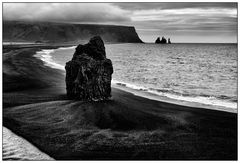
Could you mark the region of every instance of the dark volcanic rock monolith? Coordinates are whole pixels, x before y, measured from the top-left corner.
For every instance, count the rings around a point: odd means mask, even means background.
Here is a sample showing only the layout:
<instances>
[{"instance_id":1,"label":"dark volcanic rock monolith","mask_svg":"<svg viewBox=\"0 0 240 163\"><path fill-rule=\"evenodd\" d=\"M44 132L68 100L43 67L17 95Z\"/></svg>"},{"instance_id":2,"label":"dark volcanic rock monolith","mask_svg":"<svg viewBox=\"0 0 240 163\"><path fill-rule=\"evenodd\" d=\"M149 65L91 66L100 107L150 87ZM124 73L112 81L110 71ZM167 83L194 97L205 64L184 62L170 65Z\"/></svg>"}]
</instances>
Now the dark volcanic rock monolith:
<instances>
[{"instance_id":1,"label":"dark volcanic rock monolith","mask_svg":"<svg viewBox=\"0 0 240 163\"><path fill-rule=\"evenodd\" d=\"M157 43L161 43L160 37L158 37L155 42L155 43L159 44Z\"/></svg>"},{"instance_id":2,"label":"dark volcanic rock monolith","mask_svg":"<svg viewBox=\"0 0 240 163\"><path fill-rule=\"evenodd\" d=\"M167 42L166 38L164 37L162 37L161 43L164 44L168 43Z\"/></svg>"},{"instance_id":3,"label":"dark volcanic rock monolith","mask_svg":"<svg viewBox=\"0 0 240 163\"><path fill-rule=\"evenodd\" d=\"M67 95L69 99L73 99L93 101L100 100L105 100L111 97L111 83L113 68L111 60L106 58L105 46L103 41L100 36L96 36L90 39L89 43L83 45L79 44L76 49L71 61L67 62L65 67L66 71L66 80L65 78L66 83Z\"/></svg>"},{"instance_id":4,"label":"dark volcanic rock monolith","mask_svg":"<svg viewBox=\"0 0 240 163\"><path fill-rule=\"evenodd\" d=\"M166 38L164 37L163 36L161 40L160 41L160 37L158 37L155 42L157 44L166 44L167 42ZM169 45L171 42L170 41L170 37L168 40Z\"/></svg>"}]
</instances>

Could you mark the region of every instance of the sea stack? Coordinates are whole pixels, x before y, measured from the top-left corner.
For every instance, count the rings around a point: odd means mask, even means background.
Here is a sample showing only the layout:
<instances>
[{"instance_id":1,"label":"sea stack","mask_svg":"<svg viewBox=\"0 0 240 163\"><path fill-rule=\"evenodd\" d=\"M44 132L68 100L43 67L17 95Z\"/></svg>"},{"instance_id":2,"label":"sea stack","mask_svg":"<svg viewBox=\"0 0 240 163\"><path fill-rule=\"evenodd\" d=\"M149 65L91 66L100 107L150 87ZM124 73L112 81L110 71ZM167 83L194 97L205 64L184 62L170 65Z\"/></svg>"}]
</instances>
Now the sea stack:
<instances>
[{"instance_id":1,"label":"sea stack","mask_svg":"<svg viewBox=\"0 0 240 163\"><path fill-rule=\"evenodd\" d=\"M169 37L168 40L168 44L171 44L171 41Z\"/></svg>"},{"instance_id":2,"label":"sea stack","mask_svg":"<svg viewBox=\"0 0 240 163\"><path fill-rule=\"evenodd\" d=\"M96 101L109 99L111 96L111 83L113 68L111 60L106 58L106 55L104 43L100 36L96 36L90 39L89 43L83 45L79 44L76 48L75 52L71 61L67 62L65 67L66 71L66 77L65 79L66 83L67 95L69 99L85 100L90 101Z\"/></svg>"},{"instance_id":3,"label":"sea stack","mask_svg":"<svg viewBox=\"0 0 240 163\"><path fill-rule=\"evenodd\" d=\"M165 37L162 37L161 41L160 38L161 37L158 37L155 42L157 44L167 44L167 43L171 44L170 38L168 38L168 43Z\"/></svg>"},{"instance_id":4,"label":"sea stack","mask_svg":"<svg viewBox=\"0 0 240 163\"><path fill-rule=\"evenodd\" d=\"M155 42L157 44L161 43L160 37L158 37Z\"/></svg>"}]
</instances>

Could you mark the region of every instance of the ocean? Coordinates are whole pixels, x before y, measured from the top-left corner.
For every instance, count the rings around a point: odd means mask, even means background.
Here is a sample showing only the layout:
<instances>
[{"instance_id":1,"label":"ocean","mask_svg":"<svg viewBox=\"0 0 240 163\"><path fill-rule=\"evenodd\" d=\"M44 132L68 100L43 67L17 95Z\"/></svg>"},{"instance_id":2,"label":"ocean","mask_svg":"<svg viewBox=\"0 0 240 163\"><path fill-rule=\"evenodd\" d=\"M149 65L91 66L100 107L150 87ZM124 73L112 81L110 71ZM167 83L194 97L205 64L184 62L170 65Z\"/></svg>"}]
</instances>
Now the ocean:
<instances>
[{"instance_id":1,"label":"ocean","mask_svg":"<svg viewBox=\"0 0 240 163\"><path fill-rule=\"evenodd\" d=\"M105 44L107 58L112 59L114 70L112 84L137 90L150 93L155 95L183 101L201 103L201 104L224 107L237 111L237 44L160 44L140 44L129 43L125 44ZM65 63L71 59L75 50L75 47L70 47L66 48L61 48L53 50L43 50L38 52L36 56L41 58L49 66L59 69L64 70Z\"/></svg>"}]
</instances>

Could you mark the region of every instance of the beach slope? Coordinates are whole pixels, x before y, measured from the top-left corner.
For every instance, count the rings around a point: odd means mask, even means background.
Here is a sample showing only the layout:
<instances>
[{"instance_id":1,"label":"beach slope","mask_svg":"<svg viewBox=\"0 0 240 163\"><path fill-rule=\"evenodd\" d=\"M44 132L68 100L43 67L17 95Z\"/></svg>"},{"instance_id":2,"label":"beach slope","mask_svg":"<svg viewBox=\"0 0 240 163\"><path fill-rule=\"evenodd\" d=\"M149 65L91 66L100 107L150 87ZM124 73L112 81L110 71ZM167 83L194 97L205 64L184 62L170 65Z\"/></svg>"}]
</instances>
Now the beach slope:
<instances>
[{"instance_id":1,"label":"beach slope","mask_svg":"<svg viewBox=\"0 0 240 163\"><path fill-rule=\"evenodd\" d=\"M33 56L35 52L41 49L39 46L31 48L6 49L3 58L3 125L19 135L23 137L51 157L58 160L126 160L237 160L237 114L193 107L189 107L163 102L156 101L145 98L114 88L112 90L112 99L107 101L97 102L88 102L67 100L64 81L64 75L61 71L47 67L44 63Z\"/></svg>"}]
</instances>

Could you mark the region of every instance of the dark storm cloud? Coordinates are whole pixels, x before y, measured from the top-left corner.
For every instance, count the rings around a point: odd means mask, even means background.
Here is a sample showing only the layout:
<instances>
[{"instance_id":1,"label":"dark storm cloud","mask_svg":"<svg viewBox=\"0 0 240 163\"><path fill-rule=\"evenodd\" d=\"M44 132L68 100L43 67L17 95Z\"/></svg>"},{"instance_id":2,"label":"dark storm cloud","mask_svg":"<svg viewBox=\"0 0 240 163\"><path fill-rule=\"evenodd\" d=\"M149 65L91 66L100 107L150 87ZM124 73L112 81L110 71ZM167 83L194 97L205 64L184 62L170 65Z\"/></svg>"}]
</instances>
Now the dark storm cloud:
<instances>
[{"instance_id":1,"label":"dark storm cloud","mask_svg":"<svg viewBox=\"0 0 240 163\"><path fill-rule=\"evenodd\" d=\"M113 22L111 21L117 22L128 21L131 19L127 16L129 12L120 8L109 4L101 3L3 3L3 20L18 20L41 21L65 22L102 22Z\"/></svg>"},{"instance_id":2,"label":"dark storm cloud","mask_svg":"<svg viewBox=\"0 0 240 163\"><path fill-rule=\"evenodd\" d=\"M118 6L123 9L134 10L148 10L155 9L174 9L191 8L235 8L237 7L237 3L219 2L218 3L210 2L173 2L163 3L165 2L153 3L142 2L140 3L114 3L112 4Z\"/></svg>"},{"instance_id":3,"label":"dark storm cloud","mask_svg":"<svg viewBox=\"0 0 240 163\"><path fill-rule=\"evenodd\" d=\"M124 25L131 26L135 26L136 29L143 41L152 41L159 33L166 34L169 36L178 36L177 41L180 37L184 38L191 34L191 38L197 41L199 38L208 40L217 40L222 36L228 36L228 38L231 42L235 42L237 37L237 3L217 3L199 2L195 3L191 2L182 2L180 3L173 2L169 3L4 3L3 8L3 20L19 20L42 21L64 22L87 23L110 24Z\"/></svg>"}]
</instances>

